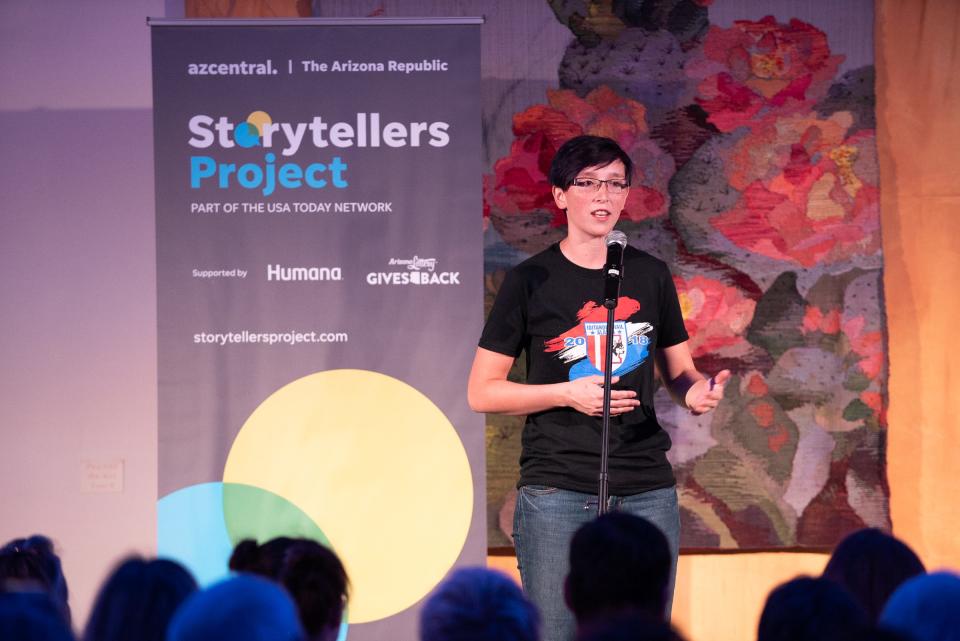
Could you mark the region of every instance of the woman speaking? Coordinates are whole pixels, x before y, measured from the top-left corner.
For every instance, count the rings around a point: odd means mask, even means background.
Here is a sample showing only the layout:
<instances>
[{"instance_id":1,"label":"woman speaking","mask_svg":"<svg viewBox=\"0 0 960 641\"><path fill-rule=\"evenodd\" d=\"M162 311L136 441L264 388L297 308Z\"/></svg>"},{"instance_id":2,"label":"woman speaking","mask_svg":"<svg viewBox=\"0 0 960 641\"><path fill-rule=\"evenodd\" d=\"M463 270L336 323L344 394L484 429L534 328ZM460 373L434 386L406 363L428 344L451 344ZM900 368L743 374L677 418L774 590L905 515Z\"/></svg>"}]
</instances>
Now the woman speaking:
<instances>
[{"instance_id":1,"label":"woman speaking","mask_svg":"<svg viewBox=\"0 0 960 641\"><path fill-rule=\"evenodd\" d=\"M569 641L573 636L575 620L564 604L563 584L568 568L568 550L574 531L597 514L597 484L600 458L607 309L603 306L606 239L618 220L629 191L634 166L630 158L612 139L581 135L563 144L552 161L549 178L555 203L567 213L568 233L561 241L518 265L507 274L482 332L468 384L469 404L477 412L525 415L513 535L523 587L542 612L544 641ZM674 577L679 546L679 510L674 476L666 455L672 441L657 421L653 402L655 369L674 401L698 415L716 408L730 371L723 371L709 379L695 370L677 296L667 265L650 255L627 245L624 252L623 279L615 310L609 454L609 509L625 511L645 518L663 530L672 551ZM520 352L526 352L527 382L509 382L507 375Z\"/></svg>"}]
</instances>

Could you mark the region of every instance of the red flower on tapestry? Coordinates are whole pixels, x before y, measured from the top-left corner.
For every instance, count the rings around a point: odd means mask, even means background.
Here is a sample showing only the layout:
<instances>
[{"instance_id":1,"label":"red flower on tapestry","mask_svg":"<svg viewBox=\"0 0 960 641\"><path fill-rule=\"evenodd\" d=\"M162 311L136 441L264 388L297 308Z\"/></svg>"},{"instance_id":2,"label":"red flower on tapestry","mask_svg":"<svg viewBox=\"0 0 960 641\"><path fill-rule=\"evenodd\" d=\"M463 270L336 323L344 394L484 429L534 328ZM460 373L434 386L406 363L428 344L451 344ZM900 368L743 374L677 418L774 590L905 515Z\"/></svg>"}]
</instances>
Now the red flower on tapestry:
<instances>
[{"instance_id":1,"label":"red flower on tapestry","mask_svg":"<svg viewBox=\"0 0 960 641\"><path fill-rule=\"evenodd\" d=\"M553 213L552 226L559 227L566 223L565 215L554 203L547 177L551 160L559 147L567 140L583 133L615 139L636 163L637 172L622 214L627 219L637 221L664 214L668 207L667 184L674 171L673 161L648 136L645 107L638 102L620 97L608 87L602 86L592 91L583 99L570 90L547 91L548 104L533 106L514 116L513 131L515 138L509 155L497 161L494 166L494 174L485 178L484 199L484 216L495 212L502 216L515 216L547 211Z\"/></svg>"},{"instance_id":2,"label":"red flower on tapestry","mask_svg":"<svg viewBox=\"0 0 960 641\"><path fill-rule=\"evenodd\" d=\"M877 416L881 416L884 410L882 393L877 392L865 391L860 393L860 400L872 410Z\"/></svg>"},{"instance_id":3,"label":"red flower on tapestry","mask_svg":"<svg viewBox=\"0 0 960 641\"><path fill-rule=\"evenodd\" d=\"M741 191L740 199L731 209L712 219L711 224L738 246L771 258L792 262L805 267L844 260L856 255L868 256L880 251L879 197L873 151L874 135L872 131L862 130L843 140L842 117L825 121L804 117L792 117L762 126L741 140L733 151L728 173L731 186ZM757 145L763 145L764 153L756 154Z\"/></svg>"},{"instance_id":4,"label":"red flower on tapestry","mask_svg":"<svg viewBox=\"0 0 960 641\"><path fill-rule=\"evenodd\" d=\"M678 294L687 332L690 336L689 345L692 356L697 357L714 353L721 349L740 345L746 343L742 335L753 318L756 305L755 301L745 296L740 289L725 284L721 281L698 275L686 280L678 275L673 278Z\"/></svg>"},{"instance_id":5,"label":"red flower on tapestry","mask_svg":"<svg viewBox=\"0 0 960 641\"><path fill-rule=\"evenodd\" d=\"M766 396L769 392L769 387L766 382L762 373L758 371L752 371L741 375L741 395L748 394L757 397L761 397Z\"/></svg>"},{"instance_id":6,"label":"red flower on tapestry","mask_svg":"<svg viewBox=\"0 0 960 641\"><path fill-rule=\"evenodd\" d=\"M885 365L885 355L882 331L868 326L868 319L863 316L859 315L843 319L842 330L857 368L871 381L869 387L860 392L859 399L877 418L881 425L886 425L886 408L884 404L884 397L880 387Z\"/></svg>"},{"instance_id":7,"label":"red flower on tapestry","mask_svg":"<svg viewBox=\"0 0 960 641\"><path fill-rule=\"evenodd\" d=\"M824 334L835 334L839 333L841 320L840 311L837 307L824 313L818 306L808 306L803 319L801 327L801 331L805 334L815 332L820 332Z\"/></svg>"},{"instance_id":8,"label":"red flower on tapestry","mask_svg":"<svg viewBox=\"0 0 960 641\"><path fill-rule=\"evenodd\" d=\"M844 56L831 56L826 34L803 21L793 19L787 24L778 24L773 16L768 16L757 22L744 20L735 22L733 27L726 29L711 27L705 40L703 50L706 58L717 70L700 84L697 102L708 112L710 122L723 132L730 131L771 114L785 114L807 109L826 94Z\"/></svg>"},{"instance_id":9,"label":"red flower on tapestry","mask_svg":"<svg viewBox=\"0 0 960 641\"><path fill-rule=\"evenodd\" d=\"M859 357L858 364L861 371L870 379L876 379L880 374L884 365L884 356L882 332L878 330L866 330L866 320L862 315L846 320L843 324L843 332L849 342L851 350Z\"/></svg>"},{"instance_id":10,"label":"red flower on tapestry","mask_svg":"<svg viewBox=\"0 0 960 641\"><path fill-rule=\"evenodd\" d=\"M759 426L767 429L773 425L775 414L773 406L769 401L759 401L749 404L748 409Z\"/></svg>"}]
</instances>

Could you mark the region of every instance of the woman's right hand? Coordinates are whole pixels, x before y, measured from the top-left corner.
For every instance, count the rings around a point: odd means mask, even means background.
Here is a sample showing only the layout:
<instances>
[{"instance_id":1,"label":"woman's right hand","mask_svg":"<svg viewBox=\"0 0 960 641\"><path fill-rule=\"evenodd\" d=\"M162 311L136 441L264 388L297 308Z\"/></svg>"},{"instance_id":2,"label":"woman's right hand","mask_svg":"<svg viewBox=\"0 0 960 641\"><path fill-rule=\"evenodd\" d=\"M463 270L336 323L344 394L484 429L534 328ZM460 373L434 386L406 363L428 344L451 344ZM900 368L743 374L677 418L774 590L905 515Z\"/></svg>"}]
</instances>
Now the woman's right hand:
<instances>
[{"instance_id":1,"label":"woman's right hand","mask_svg":"<svg viewBox=\"0 0 960 641\"><path fill-rule=\"evenodd\" d=\"M591 416L602 416L603 394L603 375L584 377L571 381L548 384L530 384L513 382L506 379L513 363L513 357L478 347L470 374L467 392L469 406L475 411L513 415L527 415L560 407L568 407ZM629 390L611 390L611 416L618 416L634 410L640 404L636 397L636 392ZM616 383L620 377L613 376L612 383Z\"/></svg>"},{"instance_id":2,"label":"woman's right hand","mask_svg":"<svg viewBox=\"0 0 960 641\"><path fill-rule=\"evenodd\" d=\"M590 416L602 416L603 404L603 384L604 378L601 374L576 379L568 383L566 392L567 406ZM610 416L618 416L632 411L640 404L635 391L612 389L611 394L611 403ZM611 379L611 384L617 383L620 378L614 375Z\"/></svg>"}]
</instances>

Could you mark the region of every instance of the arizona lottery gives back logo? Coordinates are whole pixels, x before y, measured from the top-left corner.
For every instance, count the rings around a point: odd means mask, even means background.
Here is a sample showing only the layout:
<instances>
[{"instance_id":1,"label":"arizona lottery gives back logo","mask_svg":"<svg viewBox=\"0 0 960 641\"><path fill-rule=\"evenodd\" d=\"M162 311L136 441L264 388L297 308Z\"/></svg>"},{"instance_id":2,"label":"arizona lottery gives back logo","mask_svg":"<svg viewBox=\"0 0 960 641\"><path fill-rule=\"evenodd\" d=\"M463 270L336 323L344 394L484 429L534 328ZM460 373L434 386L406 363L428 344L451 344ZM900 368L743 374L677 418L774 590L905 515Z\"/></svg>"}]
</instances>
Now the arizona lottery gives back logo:
<instances>
[{"instance_id":1,"label":"arizona lottery gives back logo","mask_svg":"<svg viewBox=\"0 0 960 641\"><path fill-rule=\"evenodd\" d=\"M573 364L569 371L569 380L603 373L606 357L607 309L592 301L585 304L577 314L578 324L563 334L545 342L545 352L550 353L556 352L561 361ZM612 363L612 375L622 376L638 368L649 356L649 334L653 328L649 322L631 323L626 320L640 310L640 303L630 298L621 296L614 313L614 329Z\"/></svg>"}]
</instances>

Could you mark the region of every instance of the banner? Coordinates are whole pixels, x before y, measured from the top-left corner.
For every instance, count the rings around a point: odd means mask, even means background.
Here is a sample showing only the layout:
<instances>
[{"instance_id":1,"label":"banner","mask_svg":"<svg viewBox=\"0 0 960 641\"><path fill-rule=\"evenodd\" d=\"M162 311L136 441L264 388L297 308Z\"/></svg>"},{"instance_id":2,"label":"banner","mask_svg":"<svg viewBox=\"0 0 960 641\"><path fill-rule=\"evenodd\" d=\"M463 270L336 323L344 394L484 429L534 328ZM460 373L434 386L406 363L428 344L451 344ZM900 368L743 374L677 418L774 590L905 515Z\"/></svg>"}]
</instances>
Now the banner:
<instances>
[{"instance_id":1,"label":"banner","mask_svg":"<svg viewBox=\"0 0 960 641\"><path fill-rule=\"evenodd\" d=\"M222 578L232 546L241 539L305 536L327 543L344 562L352 587L348 616L350 638L414 638L416 605L456 563L481 564L485 557L483 419L466 407L466 380L482 321L482 258L478 19L415 21L371 19L359 21L153 21L159 353L159 552L184 562L204 584Z\"/></svg>"}]
</instances>

